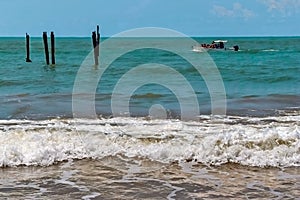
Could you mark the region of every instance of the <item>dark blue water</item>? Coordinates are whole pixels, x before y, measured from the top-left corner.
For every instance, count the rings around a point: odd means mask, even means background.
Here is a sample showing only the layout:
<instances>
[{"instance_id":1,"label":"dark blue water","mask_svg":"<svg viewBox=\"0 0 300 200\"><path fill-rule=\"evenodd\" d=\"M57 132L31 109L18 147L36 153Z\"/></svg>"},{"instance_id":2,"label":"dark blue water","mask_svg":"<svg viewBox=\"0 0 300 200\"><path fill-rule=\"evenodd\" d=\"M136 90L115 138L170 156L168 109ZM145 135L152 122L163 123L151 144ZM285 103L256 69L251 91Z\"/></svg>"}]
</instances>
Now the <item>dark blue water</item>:
<instances>
[{"instance_id":1,"label":"dark blue water","mask_svg":"<svg viewBox=\"0 0 300 200\"><path fill-rule=\"evenodd\" d=\"M217 51L213 50L208 52L218 69L225 87L227 104L227 114L234 115L277 115L279 111L288 112L298 111L300 103L300 80L299 76L300 68L300 37L250 37L248 38L224 38L228 40L227 46L239 45L241 51ZM15 118L25 118L72 117L72 94L77 73L83 62L92 49L90 38L56 38L56 66L45 66L42 38L31 38L31 57L32 63L25 63L25 38L0 38L0 118L4 119ZM133 50L116 58L102 75L97 88L95 102L97 115L108 115L112 114L111 105L111 99L115 88L122 76L139 65L153 63L165 65L177 70L191 85L199 103L201 114L211 114L211 99L206 82L201 74L186 60L176 53L154 48L146 48ZM168 87L157 84L150 83L143 85L139 85L130 98L130 116L148 115L152 105L160 104L167 110L168 117L178 117L180 113L180 103L176 95ZM165 39L133 38L122 38L122 46L113 46L107 51L113 54L131 43L142 43L151 41L155 45L160 43ZM178 51L193 57L206 58L202 53L193 52L191 46L185 46L178 37L172 44ZM165 72L157 69L142 76L131 78L138 80L148 76L157 76ZM193 38L200 43L208 43L217 38ZM99 74L101 68L91 65L91 74ZM190 94L186 93L185 98L190 98ZM208 74L210 68L205 68Z\"/></svg>"}]
</instances>

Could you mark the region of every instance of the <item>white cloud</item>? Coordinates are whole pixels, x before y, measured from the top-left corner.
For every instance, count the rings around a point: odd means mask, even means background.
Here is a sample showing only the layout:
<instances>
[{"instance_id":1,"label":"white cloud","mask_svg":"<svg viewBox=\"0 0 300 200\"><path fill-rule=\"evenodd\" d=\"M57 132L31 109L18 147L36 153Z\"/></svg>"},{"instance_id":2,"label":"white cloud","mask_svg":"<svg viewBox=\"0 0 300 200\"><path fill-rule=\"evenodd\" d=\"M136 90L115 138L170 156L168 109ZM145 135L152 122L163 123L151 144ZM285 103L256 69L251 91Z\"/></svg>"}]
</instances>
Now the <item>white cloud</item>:
<instances>
[{"instance_id":1,"label":"white cloud","mask_svg":"<svg viewBox=\"0 0 300 200\"><path fill-rule=\"evenodd\" d=\"M235 13L231 10L229 10L224 7L216 5L215 6L214 4L213 11L216 15L223 16L233 16L234 14Z\"/></svg>"},{"instance_id":2,"label":"white cloud","mask_svg":"<svg viewBox=\"0 0 300 200\"><path fill-rule=\"evenodd\" d=\"M300 10L300 0L258 0L259 2L264 4L266 5L269 12L279 12L284 15L287 16L291 15L294 13L298 13Z\"/></svg>"},{"instance_id":3,"label":"white cloud","mask_svg":"<svg viewBox=\"0 0 300 200\"><path fill-rule=\"evenodd\" d=\"M248 9L243 7L240 3L234 3L232 7L232 9L228 9L222 6L216 5L214 5L213 9L213 13L220 16L225 17L240 17L246 19L246 20L254 16L255 16L254 12Z\"/></svg>"}]
</instances>

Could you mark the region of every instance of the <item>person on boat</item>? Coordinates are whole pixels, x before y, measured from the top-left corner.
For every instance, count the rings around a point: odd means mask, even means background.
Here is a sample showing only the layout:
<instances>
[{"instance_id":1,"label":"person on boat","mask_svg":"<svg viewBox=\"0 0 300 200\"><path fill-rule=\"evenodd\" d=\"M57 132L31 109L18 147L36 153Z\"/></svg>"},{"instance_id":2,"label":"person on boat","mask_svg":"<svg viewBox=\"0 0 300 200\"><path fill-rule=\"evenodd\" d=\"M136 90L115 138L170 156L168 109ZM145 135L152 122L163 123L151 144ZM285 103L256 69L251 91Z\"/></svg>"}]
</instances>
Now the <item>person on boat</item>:
<instances>
[{"instance_id":1,"label":"person on boat","mask_svg":"<svg viewBox=\"0 0 300 200\"><path fill-rule=\"evenodd\" d=\"M236 45L234 47L233 45L234 51L239 51L239 47L240 46Z\"/></svg>"},{"instance_id":2,"label":"person on boat","mask_svg":"<svg viewBox=\"0 0 300 200\"><path fill-rule=\"evenodd\" d=\"M220 49L224 49L224 42L221 42L219 43Z\"/></svg>"}]
</instances>

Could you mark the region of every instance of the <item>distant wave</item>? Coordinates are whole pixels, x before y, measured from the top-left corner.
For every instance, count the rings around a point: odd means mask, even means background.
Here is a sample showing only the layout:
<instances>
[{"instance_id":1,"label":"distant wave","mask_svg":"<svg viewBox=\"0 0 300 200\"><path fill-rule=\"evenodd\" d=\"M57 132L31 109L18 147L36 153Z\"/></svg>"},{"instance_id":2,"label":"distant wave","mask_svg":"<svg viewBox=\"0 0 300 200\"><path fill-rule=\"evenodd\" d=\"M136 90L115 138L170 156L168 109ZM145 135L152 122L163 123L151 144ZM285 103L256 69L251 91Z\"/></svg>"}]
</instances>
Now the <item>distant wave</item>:
<instances>
[{"instance_id":1,"label":"distant wave","mask_svg":"<svg viewBox=\"0 0 300 200\"><path fill-rule=\"evenodd\" d=\"M266 49L261 51L268 52L278 52L280 50L274 49Z\"/></svg>"},{"instance_id":2,"label":"distant wave","mask_svg":"<svg viewBox=\"0 0 300 200\"><path fill-rule=\"evenodd\" d=\"M296 79L295 77L292 77L292 73L291 75L286 75L280 76L279 74L276 78L276 76L270 77L248 77L248 80L251 81L261 83L277 83L281 82L292 81Z\"/></svg>"},{"instance_id":3,"label":"distant wave","mask_svg":"<svg viewBox=\"0 0 300 200\"><path fill-rule=\"evenodd\" d=\"M247 49L243 50L238 50L245 53L252 53L267 52L278 52L281 50L277 49Z\"/></svg>"},{"instance_id":4,"label":"distant wave","mask_svg":"<svg viewBox=\"0 0 300 200\"><path fill-rule=\"evenodd\" d=\"M247 95L242 97L243 101L250 101L251 103L251 100L257 101L260 100L268 102L269 101L273 101L271 102L277 101L281 101L279 102L285 101L286 103L291 102L295 102L300 101L300 96L298 95L280 94L269 94L265 96L255 95Z\"/></svg>"},{"instance_id":5,"label":"distant wave","mask_svg":"<svg viewBox=\"0 0 300 200\"><path fill-rule=\"evenodd\" d=\"M18 84L18 82L17 81L7 80L0 80L0 87L3 86L13 86Z\"/></svg>"},{"instance_id":6,"label":"distant wave","mask_svg":"<svg viewBox=\"0 0 300 200\"><path fill-rule=\"evenodd\" d=\"M136 99L141 98L159 98L164 96L160 94L149 93L145 93L147 94L136 94L131 97L134 98L138 98Z\"/></svg>"},{"instance_id":7,"label":"distant wave","mask_svg":"<svg viewBox=\"0 0 300 200\"><path fill-rule=\"evenodd\" d=\"M257 95L245 95L247 96L243 96L242 98L247 99L256 98L261 96Z\"/></svg>"},{"instance_id":8,"label":"distant wave","mask_svg":"<svg viewBox=\"0 0 300 200\"><path fill-rule=\"evenodd\" d=\"M267 80L271 83L283 82L286 81L294 80L294 78L290 76L279 76L281 77L271 78Z\"/></svg>"},{"instance_id":9,"label":"distant wave","mask_svg":"<svg viewBox=\"0 0 300 200\"><path fill-rule=\"evenodd\" d=\"M0 127L0 166L4 167L24 165L28 166L33 165L48 166L69 159L82 159L87 158L98 159L109 156L123 155L129 157L139 157L165 163L193 161L211 165L219 165L229 163L237 163L242 165L264 167L270 166L275 167L283 167L300 166L300 132L299 127L300 115L292 116L259 118L239 117L219 117L201 116L198 122L184 122L177 120L150 120L146 118L117 118L93 120L75 119L57 119L40 121L18 120L0 120Z\"/></svg>"}]
</instances>

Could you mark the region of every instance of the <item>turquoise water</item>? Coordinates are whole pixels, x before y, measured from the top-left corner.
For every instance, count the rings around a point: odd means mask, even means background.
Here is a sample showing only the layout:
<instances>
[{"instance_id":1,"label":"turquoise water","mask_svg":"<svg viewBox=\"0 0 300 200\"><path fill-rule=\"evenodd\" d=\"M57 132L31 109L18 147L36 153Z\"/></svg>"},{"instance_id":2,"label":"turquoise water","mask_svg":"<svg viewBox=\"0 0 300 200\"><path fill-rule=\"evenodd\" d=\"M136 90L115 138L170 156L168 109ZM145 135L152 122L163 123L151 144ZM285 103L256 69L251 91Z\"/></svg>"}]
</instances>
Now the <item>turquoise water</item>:
<instances>
[{"instance_id":1,"label":"turquoise water","mask_svg":"<svg viewBox=\"0 0 300 200\"><path fill-rule=\"evenodd\" d=\"M227 47L239 45L240 51L223 51L193 52L192 46L200 43L209 43L216 38L195 38L192 42L182 38L117 38L111 42L111 38L102 38L100 52L100 66L94 66L91 38L56 38L56 66L45 65L42 38L31 38L31 63L25 63L25 38L0 38L0 197L15 199L178 199L220 198L245 199L251 198L266 199L299 198L300 144L300 86L300 37L260 37L236 38L221 38L228 40ZM180 120L183 114L190 115L200 107L200 116L191 120ZM80 112L91 114L94 108L99 117L93 118L89 115L83 118ZM213 111L219 112L225 106L227 115L210 115ZM80 118L72 118L75 109ZM121 112L128 108L129 113ZM215 106L213 97L217 97Z\"/></svg>"},{"instance_id":2,"label":"turquoise water","mask_svg":"<svg viewBox=\"0 0 300 200\"><path fill-rule=\"evenodd\" d=\"M208 52L218 68L225 86L227 101L227 113L231 115L275 115L280 110L299 109L300 80L299 76L300 68L300 37L250 37L248 38L221 38L228 40L227 46L239 45L240 51L236 52L230 51L212 51ZM31 38L31 57L32 63L25 63L25 38L0 38L0 94L1 110L0 115L1 119L18 118L25 118L72 117L72 94L75 77L83 61L91 50L91 38L56 38L56 66L45 66L42 38ZM185 60L173 53L157 49L149 49L145 48L130 52L116 59L104 73L98 85L96 99L96 110L98 115L111 115L111 95L119 79L132 68L145 63L158 63L170 66L182 74L192 86L198 98L201 114L210 114L210 96L202 76ZM152 83L138 88L132 96L130 102L131 116L147 115L152 104L159 104L168 110L169 117L175 117L180 115L180 108L177 97L167 88ZM191 46L180 46L180 38L177 38L172 45L185 53L189 53L200 57L204 55L191 51ZM142 43L150 38L134 39L123 39L125 45L129 42ZM200 43L209 43L216 38L193 38ZM117 51L122 47L112 47L111 51ZM154 39L153 43L160 42L164 38ZM93 73L97 73L96 69Z\"/></svg>"}]
</instances>

